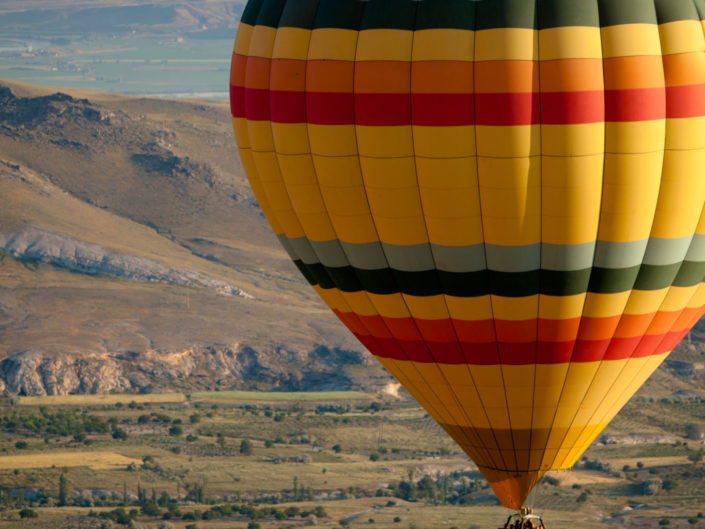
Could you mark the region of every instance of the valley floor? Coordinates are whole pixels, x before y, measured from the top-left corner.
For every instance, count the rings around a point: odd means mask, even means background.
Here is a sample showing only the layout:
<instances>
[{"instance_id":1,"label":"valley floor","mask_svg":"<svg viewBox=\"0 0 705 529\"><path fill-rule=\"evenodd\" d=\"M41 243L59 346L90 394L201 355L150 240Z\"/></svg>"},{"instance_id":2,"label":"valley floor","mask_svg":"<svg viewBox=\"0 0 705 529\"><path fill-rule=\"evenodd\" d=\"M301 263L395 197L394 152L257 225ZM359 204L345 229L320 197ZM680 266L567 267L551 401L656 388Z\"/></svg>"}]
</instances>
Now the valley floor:
<instances>
[{"instance_id":1,"label":"valley floor","mask_svg":"<svg viewBox=\"0 0 705 529\"><path fill-rule=\"evenodd\" d=\"M97 528L108 527L277 529L305 525L359 529L437 529L498 527L510 512L499 505L480 472L414 402L352 392L288 394L244 392L216 392L193 394L115 396L108 398L89 396L5 399L0 407L0 528ZM702 462L702 443L677 435L658 438L658 427L638 429L635 425L666 420L688 420L673 430L691 431L705 418L705 404L699 399L676 401L635 398L574 470L551 474L538 485L532 501L550 529L576 526L590 528L613 524L674 529L705 527L705 466Z\"/></svg>"}]
</instances>

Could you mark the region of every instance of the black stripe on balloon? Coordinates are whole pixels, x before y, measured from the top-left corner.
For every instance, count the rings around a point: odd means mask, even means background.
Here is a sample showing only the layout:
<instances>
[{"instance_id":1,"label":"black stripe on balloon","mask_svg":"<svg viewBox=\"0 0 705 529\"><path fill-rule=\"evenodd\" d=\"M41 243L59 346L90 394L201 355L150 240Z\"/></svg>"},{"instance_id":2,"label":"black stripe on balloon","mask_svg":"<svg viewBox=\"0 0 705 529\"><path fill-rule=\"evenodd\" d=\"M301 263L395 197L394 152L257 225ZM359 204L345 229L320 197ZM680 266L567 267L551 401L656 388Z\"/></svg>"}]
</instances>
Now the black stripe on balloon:
<instances>
[{"instance_id":1,"label":"black stripe on balloon","mask_svg":"<svg viewBox=\"0 0 705 529\"><path fill-rule=\"evenodd\" d=\"M408 13L415 8L416 2L409 0L321 0L319 13L314 28L329 28L353 30L368 29L396 29L412 31L416 29L453 29L484 30L508 28L545 29L576 26L591 27L607 27L617 25L667 23L685 20L701 20L701 14L698 10L705 7L702 0L600 0L596 1L578 0L539 0L538 3L525 0L498 0L475 2L464 0L425 0L420 3L420 23L415 29L412 17ZM267 2L262 10L264 16L257 17L263 2L259 0L250 0L241 18L242 23L264 25L271 27L300 27L311 30L307 17L288 16L282 19L278 18L277 11L281 12L281 6ZM364 6L366 18L361 29L360 16ZM305 11L313 3L303 1L300 8Z\"/></svg>"},{"instance_id":2,"label":"black stripe on balloon","mask_svg":"<svg viewBox=\"0 0 705 529\"><path fill-rule=\"evenodd\" d=\"M325 289L336 288L346 292L366 291L376 294L388 294L401 293L417 296L430 296L442 294L460 297L473 297L491 294L506 297L522 297L540 294L555 296L568 296L590 292L604 294L624 292L632 289L643 290L657 290L672 286L687 287L701 283L705 276L705 263L687 262L664 266L644 265L621 269L596 268L573 271L538 270L516 273L487 270L459 273L431 270L416 272L407 272L388 268L372 270L359 269L351 266L341 267L327 267L319 263L307 264L295 260L296 265L309 282ZM540 273L541 277L540 286L538 279Z\"/></svg>"}]
</instances>

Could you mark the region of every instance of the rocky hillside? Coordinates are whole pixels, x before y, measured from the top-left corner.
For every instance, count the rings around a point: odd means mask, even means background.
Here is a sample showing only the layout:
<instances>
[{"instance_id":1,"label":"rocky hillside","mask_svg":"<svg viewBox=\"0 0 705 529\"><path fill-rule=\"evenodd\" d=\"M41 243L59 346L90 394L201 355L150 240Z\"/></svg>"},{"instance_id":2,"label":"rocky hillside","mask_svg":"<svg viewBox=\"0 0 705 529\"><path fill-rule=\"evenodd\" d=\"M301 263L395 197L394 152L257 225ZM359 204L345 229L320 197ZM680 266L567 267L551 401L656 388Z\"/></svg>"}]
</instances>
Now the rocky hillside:
<instances>
[{"instance_id":1,"label":"rocky hillside","mask_svg":"<svg viewBox=\"0 0 705 529\"><path fill-rule=\"evenodd\" d=\"M0 85L0 394L59 394L83 392L181 390L224 388L270 388L293 389L353 388L379 389L389 382L386 374L319 301L272 236L252 195L237 157L226 103L155 100L90 93L64 93L17 84Z\"/></svg>"}]
</instances>

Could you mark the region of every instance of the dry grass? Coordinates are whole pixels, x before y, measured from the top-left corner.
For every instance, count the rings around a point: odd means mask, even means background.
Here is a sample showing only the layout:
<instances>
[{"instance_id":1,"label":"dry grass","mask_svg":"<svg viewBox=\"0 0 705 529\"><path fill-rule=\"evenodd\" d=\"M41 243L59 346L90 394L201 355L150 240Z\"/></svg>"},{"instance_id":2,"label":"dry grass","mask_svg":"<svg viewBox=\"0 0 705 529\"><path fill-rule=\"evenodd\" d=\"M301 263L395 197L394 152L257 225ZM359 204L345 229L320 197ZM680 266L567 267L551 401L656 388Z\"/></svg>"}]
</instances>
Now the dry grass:
<instances>
[{"instance_id":1,"label":"dry grass","mask_svg":"<svg viewBox=\"0 0 705 529\"><path fill-rule=\"evenodd\" d=\"M634 464L638 461L642 463L645 468L682 465L691 463L685 455L680 456L672 456L629 458L608 459L606 461L612 464L614 468L621 469L623 466L628 465L634 470L638 467Z\"/></svg>"},{"instance_id":2,"label":"dry grass","mask_svg":"<svg viewBox=\"0 0 705 529\"><path fill-rule=\"evenodd\" d=\"M161 393L159 394L103 394L69 395L27 396L17 397L17 404L23 406L81 406L114 405L119 403L128 404L132 402L141 403L181 403L186 401L185 395L181 393Z\"/></svg>"},{"instance_id":3,"label":"dry grass","mask_svg":"<svg viewBox=\"0 0 705 529\"><path fill-rule=\"evenodd\" d=\"M0 456L0 469L20 469L60 467L88 467L94 469L115 469L119 467L125 467L131 463L140 464L140 460L131 458L112 452L96 452L85 451L81 452L47 453L37 453L26 455Z\"/></svg>"},{"instance_id":4,"label":"dry grass","mask_svg":"<svg viewBox=\"0 0 705 529\"><path fill-rule=\"evenodd\" d=\"M549 476L559 479L561 486L571 486L576 484L581 485L592 485L596 484L607 485L613 485L627 482L624 479L616 478L601 472L591 471L568 470L564 471L557 471L548 473ZM633 464L633 460L629 461Z\"/></svg>"},{"instance_id":5,"label":"dry grass","mask_svg":"<svg viewBox=\"0 0 705 529\"><path fill-rule=\"evenodd\" d=\"M375 397L365 393L354 391L331 391L309 392L274 392L252 391L221 391L219 392L200 392L191 394L190 398L194 400L203 400L214 401L227 400L270 401L286 401L290 402L307 401L360 400L368 400Z\"/></svg>"}]
</instances>

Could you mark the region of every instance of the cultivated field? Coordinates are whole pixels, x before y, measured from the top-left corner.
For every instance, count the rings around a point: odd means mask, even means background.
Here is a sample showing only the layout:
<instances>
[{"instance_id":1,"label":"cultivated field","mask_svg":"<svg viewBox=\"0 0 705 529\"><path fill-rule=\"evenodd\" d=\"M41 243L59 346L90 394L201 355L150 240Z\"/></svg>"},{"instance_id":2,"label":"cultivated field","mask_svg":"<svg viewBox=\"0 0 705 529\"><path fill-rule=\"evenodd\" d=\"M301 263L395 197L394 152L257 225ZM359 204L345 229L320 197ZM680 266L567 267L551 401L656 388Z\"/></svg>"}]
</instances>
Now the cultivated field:
<instances>
[{"instance_id":1,"label":"cultivated field","mask_svg":"<svg viewBox=\"0 0 705 529\"><path fill-rule=\"evenodd\" d=\"M79 452L55 452L24 455L0 456L0 469L4 470L67 467L87 467L94 470L121 469L132 463L141 463L140 460L109 452L101 452L81 451Z\"/></svg>"},{"instance_id":2,"label":"cultivated field","mask_svg":"<svg viewBox=\"0 0 705 529\"><path fill-rule=\"evenodd\" d=\"M373 398L371 395L355 391L331 391L309 392L269 392L247 391L221 391L217 392L199 392L190 394L189 397L193 400L204 400L213 401L217 400L234 401L240 400L247 401L262 401L279 402L283 401L296 402L300 401L305 402L317 401L321 402L347 400L368 400Z\"/></svg>"},{"instance_id":3,"label":"cultivated field","mask_svg":"<svg viewBox=\"0 0 705 529\"><path fill-rule=\"evenodd\" d=\"M29 396L16 397L16 404L23 406L93 406L137 403L151 403L155 404L166 403L181 403L186 401L186 396L180 393L160 393L155 394L99 394L65 395Z\"/></svg>"}]
</instances>

